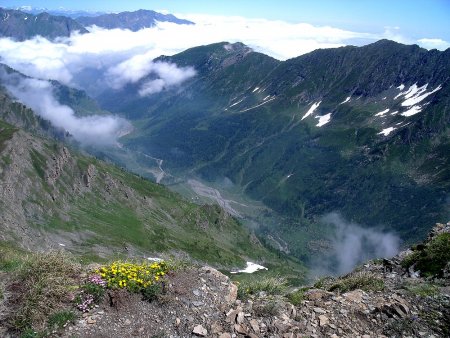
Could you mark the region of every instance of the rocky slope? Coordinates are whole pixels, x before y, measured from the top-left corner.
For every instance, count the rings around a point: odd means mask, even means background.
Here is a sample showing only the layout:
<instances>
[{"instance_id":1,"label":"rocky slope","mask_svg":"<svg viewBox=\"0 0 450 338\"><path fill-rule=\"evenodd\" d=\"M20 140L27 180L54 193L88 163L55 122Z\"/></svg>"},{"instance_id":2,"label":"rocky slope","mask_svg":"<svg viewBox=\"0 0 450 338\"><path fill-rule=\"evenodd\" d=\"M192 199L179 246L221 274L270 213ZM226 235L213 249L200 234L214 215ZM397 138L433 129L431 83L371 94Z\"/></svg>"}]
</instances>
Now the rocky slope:
<instances>
[{"instance_id":1,"label":"rocky slope","mask_svg":"<svg viewBox=\"0 0 450 338\"><path fill-rule=\"evenodd\" d=\"M68 37L76 32L82 33L89 33L81 24L70 18L62 16L54 16L47 13L43 13L36 15L26 13L16 10L0 8L0 37L9 37L19 41L23 41L34 37L38 35L49 39L53 39L59 37Z\"/></svg>"},{"instance_id":2,"label":"rocky slope","mask_svg":"<svg viewBox=\"0 0 450 338\"><path fill-rule=\"evenodd\" d=\"M167 277L165 290L158 300L152 303L144 302L136 295L131 295L126 292L117 292L113 295L117 301L111 306L108 298L91 312L85 314L76 323L67 325L60 335L64 337L121 337L125 336L150 337L281 337L447 337L450 332L450 260L447 252L446 264L436 276L426 278L411 270L405 269L402 264L411 252L406 251L391 259L368 262L347 276L331 279L323 279L314 286L291 292L288 299L262 291L250 295L240 289L244 284L236 286L229 278L210 267L198 268L176 271ZM437 225L432 234L422 248L429 246L440 236L447 236L446 250L450 247L450 223ZM301 290L301 298L294 298L293 294L298 294ZM360 284L353 284L357 279Z\"/></svg>"}]
</instances>

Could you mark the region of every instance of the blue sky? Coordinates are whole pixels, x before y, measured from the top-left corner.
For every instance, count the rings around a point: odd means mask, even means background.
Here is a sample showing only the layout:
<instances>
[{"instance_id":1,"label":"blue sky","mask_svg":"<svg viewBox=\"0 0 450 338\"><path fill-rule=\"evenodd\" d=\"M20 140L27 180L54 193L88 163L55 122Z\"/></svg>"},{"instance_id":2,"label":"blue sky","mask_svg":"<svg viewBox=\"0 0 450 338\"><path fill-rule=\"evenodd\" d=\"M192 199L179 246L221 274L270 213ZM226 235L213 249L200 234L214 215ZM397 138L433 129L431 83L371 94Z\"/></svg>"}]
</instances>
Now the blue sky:
<instances>
[{"instance_id":1,"label":"blue sky","mask_svg":"<svg viewBox=\"0 0 450 338\"><path fill-rule=\"evenodd\" d=\"M158 0L154 1L132 0L125 1L111 0L107 1L93 0L53 0L1 0L0 5L8 7L26 5L55 9L59 8L110 11L136 10L140 8L158 10L164 9L174 13L199 13L217 15L235 15L253 18L263 18L273 20L281 20L293 23L305 22L317 25L330 25L334 27L371 33L384 31L385 27L394 28L403 35L415 40L423 38L439 38L450 42L450 0L313 0L279 0L275 1L265 0L232 0L222 1L200 0Z\"/></svg>"}]
</instances>

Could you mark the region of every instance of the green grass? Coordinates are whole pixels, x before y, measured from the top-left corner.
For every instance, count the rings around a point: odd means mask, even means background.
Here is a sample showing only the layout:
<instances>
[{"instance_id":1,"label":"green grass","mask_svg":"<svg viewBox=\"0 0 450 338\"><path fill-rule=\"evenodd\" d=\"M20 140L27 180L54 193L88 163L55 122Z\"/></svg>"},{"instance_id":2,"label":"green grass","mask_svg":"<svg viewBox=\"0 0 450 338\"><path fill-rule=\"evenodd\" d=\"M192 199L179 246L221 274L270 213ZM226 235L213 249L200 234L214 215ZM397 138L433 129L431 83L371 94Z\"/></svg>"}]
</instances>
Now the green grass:
<instances>
[{"instance_id":1,"label":"green grass","mask_svg":"<svg viewBox=\"0 0 450 338\"><path fill-rule=\"evenodd\" d=\"M4 149L5 145L5 142L11 139L13 135L18 129L4 122L0 119L0 152Z\"/></svg>"},{"instance_id":2,"label":"green grass","mask_svg":"<svg viewBox=\"0 0 450 338\"><path fill-rule=\"evenodd\" d=\"M76 314L72 311L68 310L63 310L65 311L60 311L53 314L48 318L48 327L51 329L59 329L63 327L68 323L70 322L74 322L76 318Z\"/></svg>"},{"instance_id":3,"label":"green grass","mask_svg":"<svg viewBox=\"0 0 450 338\"><path fill-rule=\"evenodd\" d=\"M369 272L357 271L336 279L324 279L319 287L321 287L329 291L337 291L343 293L359 289L366 291L379 291L383 290L385 286L383 280L375 275Z\"/></svg>"},{"instance_id":4,"label":"green grass","mask_svg":"<svg viewBox=\"0 0 450 338\"><path fill-rule=\"evenodd\" d=\"M34 254L27 256L20 268L15 272L12 284L15 287L11 290L10 303L9 305L12 311L7 321L10 328L17 332L25 332L31 330L41 331L45 329L47 323L47 319L56 313L60 312L70 304L69 300L70 288L76 284L75 278L79 271L79 269L68 256L60 252L54 252L43 254Z\"/></svg>"},{"instance_id":5,"label":"green grass","mask_svg":"<svg viewBox=\"0 0 450 338\"><path fill-rule=\"evenodd\" d=\"M238 299L244 300L252 296L256 296L261 293L264 293L269 296L278 295L283 295L287 290L289 286L285 278L281 277L263 277L254 275L249 278L244 280L238 284Z\"/></svg>"},{"instance_id":6,"label":"green grass","mask_svg":"<svg viewBox=\"0 0 450 338\"><path fill-rule=\"evenodd\" d=\"M404 288L411 293L418 296L422 297L435 296L439 294L439 287L433 284L425 282L420 282L422 283L407 283L402 287Z\"/></svg>"},{"instance_id":7,"label":"green grass","mask_svg":"<svg viewBox=\"0 0 450 338\"><path fill-rule=\"evenodd\" d=\"M415 270L420 271L421 275L429 277L433 276L442 277L443 270L450 260L450 233L443 233L433 238L430 242L425 245L421 245L416 248L416 250L402 261L402 265L406 268L414 265Z\"/></svg>"}]
</instances>

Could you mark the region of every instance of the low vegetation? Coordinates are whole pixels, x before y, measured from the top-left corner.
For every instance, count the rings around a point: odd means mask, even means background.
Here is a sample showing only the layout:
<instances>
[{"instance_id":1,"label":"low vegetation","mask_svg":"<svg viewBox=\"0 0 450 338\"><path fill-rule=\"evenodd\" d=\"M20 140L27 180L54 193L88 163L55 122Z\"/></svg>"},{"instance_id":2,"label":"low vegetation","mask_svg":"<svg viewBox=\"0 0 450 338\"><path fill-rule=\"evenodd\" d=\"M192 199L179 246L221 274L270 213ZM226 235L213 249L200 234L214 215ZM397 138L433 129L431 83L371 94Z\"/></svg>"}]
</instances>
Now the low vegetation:
<instances>
[{"instance_id":1,"label":"low vegetation","mask_svg":"<svg viewBox=\"0 0 450 338\"><path fill-rule=\"evenodd\" d=\"M43 254L35 254L27 256L17 269L14 272L12 280L7 286L8 297L7 302L9 306L9 313L6 319L7 324L10 329L17 332L30 332L34 330L42 331L46 328L49 318L54 318L57 313L66 309L71 304L70 293L76 287L78 278L80 271L80 266L64 253L58 252Z\"/></svg>"},{"instance_id":2,"label":"low vegetation","mask_svg":"<svg viewBox=\"0 0 450 338\"><path fill-rule=\"evenodd\" d=\"M238 298L242 300L248 299L249 297L257 295L263 293L266 295L284 295L288 289L289 286L285 278L279 277L263 277L256 275L239 283L238 288Z\"/></svg>"},{"instance_id":3,"label":"low vegetation","mask_svg":"<svg viewBox=\"0 0 450 338\"><path fill-rule=\"evenodd\" d=\"M0 288L0 307L2 311L0 318L0 323L10 331L22 337L44 337L72 322L83 313L89 312L97 304L103 301L107 292L121 290L142 294L143 300L150 301L155 300L162 291L162 283L166 274L178 265L161 262L131 262L117 261L101 266L96 269L87 271L68 254L61 252L39 253L27 255L23 255L19 261L13 251L2 247L0 251L0 273L8 277Z\"/></svg>"},{"instance_id":4,"label":"low vegetation","mask_svg":"<svg viewBox=\"0 0 450 338\"><path fill-rule=\"evenodd\" d=\"M335 278L330 277L326 277L322 278L314 284L314 287L324 289L328 291L337 291L343 293L359 289L366 291L380 291L384 289L384 281L371 272L361 271L355 271L341 277Z\"/></svg>"},{"instance_id":5,"label":"low vegetation","mask_svg":"<svg viewBox=\"0 0 450 338\"><path fill-rule=\"evenodd\" d=\"M402 262L402 265L406 268L414 267L414 270L420 271L421 275L428 277L441 277L444 269L450 260L450 233L444 233L439 235L438 235L425 245L420 245L415 247L412 254L408 255Z\"/></svg>"}]
</instances>

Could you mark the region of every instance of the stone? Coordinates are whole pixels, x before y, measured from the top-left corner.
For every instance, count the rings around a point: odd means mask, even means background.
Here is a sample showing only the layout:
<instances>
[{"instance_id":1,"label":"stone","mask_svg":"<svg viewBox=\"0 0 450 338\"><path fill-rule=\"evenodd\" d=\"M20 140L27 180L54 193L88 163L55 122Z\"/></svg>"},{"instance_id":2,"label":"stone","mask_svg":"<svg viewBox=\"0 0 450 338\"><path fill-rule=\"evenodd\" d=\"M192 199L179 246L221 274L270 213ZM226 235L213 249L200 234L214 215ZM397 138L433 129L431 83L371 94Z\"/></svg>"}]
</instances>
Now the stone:
<instances>
[{"instance_id":1,"label":"stone","mask_svg":"<svg viewBox=\"0 0 450 338\"><path fill-rule=\"evenodd\" d=\"M216 322L211 325L211 333L214 334L218 334L222 332L223 332L223 327L217 322Z\"/></svg>"},{"instance_id":2,"label":"stone","mask_svg":"<svg viewBox=\"0 0 450 338\"><path fill-rule=\"evenodd\" d=\"M363 292L360 290L353 290L355 291L351 291L344 294L343 295L346 299L351 301L355 303L361 303L363 296Z\"/></svg>"},{"instance_id":3,"label":"stone","mask_svg":"<svg viewBox=\"0 0 450 338\"><path fill-rule=\"evenodd\" d=\"M131 325L131 320L127 319L126 319L124 323L124 325L128 325L126 326Z\"/></svg>"},{"instance_id":4,"label":"stone","mask_svg":"<svg viewBox=\"0 0 450 338\"><path fill-rule=\"evenodd\" d=\"M88 317L86 321L88 323L86 324L91 324L91 325L96 323L96 320L91 317Z\"/></svg>"},{"instance_id":5,"label":"stone","mask_svg":"<svg viewBox=\"0 0 450 338\"><path fill-rule=\"evenodd\" d=\"M181 322L180 318L176 318L175 322L175 326L178 327L179 326Z\"/></svg>"},{"instance_id":6,"label":"stone","mask_svg":"<svg viewBox=\"0 0 450 338\"><path fill-rule=\"evenodd\" d=\"M230 282L228 294L225 297L225 301L229 304L230 304L234 303L237 299L237 294L238 288L235 284L231 283Z\"/></svg>"},{"instance_id":7,"label":"stone","mask_svg":"<svg viewBox=\"0 0 450 338\"><path fill-rule=\"evenodd\" d=\"M258 334L259 332L260 334L260 329L258 323L259 322L255 319L251 319L253 320L250 320L250 325L254 332Z\"/></svg>"},{"instance_id":8,"label":"stone","mask_svg":"<svg viewBox=\"0 0 450 338\"><path fill-rule=\"evenodd\" d=\"M306 299L310 301L314 301L318 300L327 299L331 298L333 295L333 293L329 292L319 289L311 289L304 293L305 300Z\"/></svg>"},{"instance_id":9,"label":"stone","mask_svg":"<svg viewBox=\"0 0 450 338\"><path fill-rule=\"evenodd\" d=\"M325 314L326 312L325 310L321 308L316 307L312 310L316 313L321 314Z\"/></svg>"},{"instance_id":10,"label":"stone","mask_svg":"<svg viewBox=\"0 0 450 338\"><path fill-rule=\"evenodd\" d=\"M226 313L226 318L229 323L234 324L236 319L236 317L239 312L240 311L236 310L231 309L230 311Z\"/></svg>"},{"instance_id":11,"label":"stone","mask_svg":"<svg viewBox=\"0 0 450 338\"><path fill-rule=\"evenodd\" d=\"M231 338L232 336L228 333L223 333L219 335L219 338Z\"/></svg>"},{"instance_id":12,"label":"stone","mask_svg":"<svg viewBox=\"0 0 450 338\"><path fill-rule=\"evenodd\" d=\"M242 324L244 321L244 314L243 312L239 312L237 315L236 319L236 323L238 324Z\"/></svg>"},{"instance_id":13,"label":"stone","mask_svg":"<svg viewBox=\"0 0 450 338\"><path fill-rule=\"evenodd\" d=\"M207 336L208 332L207 333L206 327L205 329L202 325L199 325L195 326L192 332L194 334L198 336L204 337Z\"/></svg>"},{"instance_id":14,"label":"stone","mask_svg":"<svg viewBox=\"0 0 450 338\"><path fill-rule=\"evenodd\" d=\"M247 329L246 331L245 327L239 324L235 324L234 327L234 329L237 333L245 335L246 333L247 335Z\"/></svg>"},{"instance_id":15,"label":"stone","mask_svg":"<svg viewBox=\"0 0 450 338\"><path fill-rule=\"evenodd\" d=\"M321 327L326 325L329 324L329 318L327 316L323 315L319 315L319 326L321 326Z\"/></svg>"}]
</instances>

